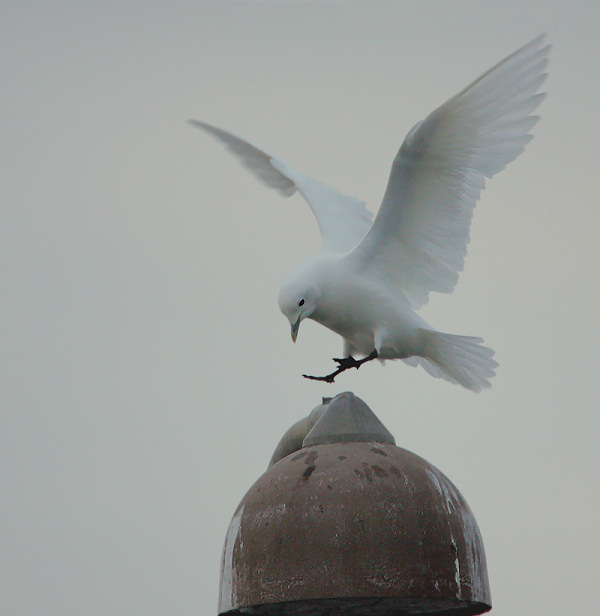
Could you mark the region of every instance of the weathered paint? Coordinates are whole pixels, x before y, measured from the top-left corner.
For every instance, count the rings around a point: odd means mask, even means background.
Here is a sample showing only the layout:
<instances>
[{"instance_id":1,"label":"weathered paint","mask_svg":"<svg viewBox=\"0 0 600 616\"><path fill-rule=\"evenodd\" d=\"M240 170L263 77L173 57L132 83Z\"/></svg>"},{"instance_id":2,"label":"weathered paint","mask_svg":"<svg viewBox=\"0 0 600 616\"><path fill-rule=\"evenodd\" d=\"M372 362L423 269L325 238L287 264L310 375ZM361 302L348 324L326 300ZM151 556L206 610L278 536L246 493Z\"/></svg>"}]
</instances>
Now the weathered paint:
<instances>
[{"instance_id":1,"label":"weathered paint","mask_svg":"<svg viewBox=\"0 0 600 616\"><path fill-rule=\"evenodd\" d=\"M244 505L241 504L233 517L229 526L224 545L221 569L220 587L219 600L220 610L224 611L228 611L234 608L237 594L234 585L235 566L234 555L234 549L238 540L240 531L242 518L244 511ZM240 543L240 549L244 548Z\"/></svg>"},{"instance_id":2,"label":"weathered paint","mask_svg":"<svg viewBox=\"0 0 600 616\"><path fill-rule=\"evenodd\" d=\"M410 609L415 614L426 612L432 614L451 609L453 614L478 614L488 610L491 604L483 546L476 522L468 506L454 485L437 469L418 456L389 443L346 442L315 445L296 451L268 469L245 496L232 522L223 554L220 613L291 614L326 614L325 606L343 609L343 613L388 614Z\"/></svg>"}]
</instances>

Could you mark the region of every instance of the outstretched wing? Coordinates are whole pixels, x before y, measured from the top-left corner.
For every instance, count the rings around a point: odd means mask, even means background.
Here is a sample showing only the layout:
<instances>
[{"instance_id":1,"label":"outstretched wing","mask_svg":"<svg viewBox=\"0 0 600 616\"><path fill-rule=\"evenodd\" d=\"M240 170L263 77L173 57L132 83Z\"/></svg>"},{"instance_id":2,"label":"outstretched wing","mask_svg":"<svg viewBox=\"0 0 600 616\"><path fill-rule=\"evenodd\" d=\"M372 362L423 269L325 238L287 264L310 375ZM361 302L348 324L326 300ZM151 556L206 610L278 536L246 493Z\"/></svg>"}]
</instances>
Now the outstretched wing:
<instances>
[{"instance_id":1,"label":"outstretched wing","mask_svg":"<svg viewBox=\"0 0 600 616\"><path fill-rule=\"evenodd\" d=\"M371 226L373 215L365 208L365 203L342 193L298 171L280 159L265 152L228 132L205 123L194 120L188 120L191 124L200 128L217 138L229 148L239 159L241 163L266 185L277 190L285 197L291 196L298 190L309 204L317 220L322 236L321 252L346 252L352 249L364 238Z\"/></svg>"},{"instance_id":2,"label":"outstretched wing","mask_svg":"<svg viewBox=\"0 0 600 616\"><path fill-rule=\"evenodd\" d=\"M518 156L533 137L528 133L540 118L531 115L545 95L537 92L544 80L550 46L542 46L545 36L541 36L508 57L433 112L410 131L394 160L388 184L380 209L369 233L363 241L349 256L355 268L401 290L415 310L426 303L431 291L450 293L454 289L466 255L472 213L488 178L492 177Z\"/></svg>"}]
</instances>

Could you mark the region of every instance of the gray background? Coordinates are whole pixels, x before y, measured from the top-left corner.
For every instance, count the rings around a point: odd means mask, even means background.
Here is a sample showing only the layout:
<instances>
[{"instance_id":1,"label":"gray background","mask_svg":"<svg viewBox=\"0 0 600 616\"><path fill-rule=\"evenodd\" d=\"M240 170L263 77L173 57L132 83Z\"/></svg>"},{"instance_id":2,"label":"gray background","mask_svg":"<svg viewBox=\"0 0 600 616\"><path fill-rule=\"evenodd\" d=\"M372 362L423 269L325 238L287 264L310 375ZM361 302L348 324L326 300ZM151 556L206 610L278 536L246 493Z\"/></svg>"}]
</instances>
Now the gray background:
<instances>
[{"instance_id":1,"label":"gray background","mask_svg":"<svg viewBox=\"0 0 600 616\"><path fill-rule=\"evenodd\" d=\"M455 2L209 3L198 2L42 3L4 2L0 5L2 337L0 611L5 616L215 614L220 553L228 522L244 492L262 472L282 431L326 396L351 389L372 407L401 445L434 463L458 485L477 517L486 546L495 614L592 614L596 610L600 560L598 420L598 186L600 14L598 2L482 1ZM466 269L453 296L434 296L422 315L442 331L483 336L501 364L493 389L478 396L395 361L344 374L334 386L303 381L301 372L325 373L342 348L338 336L306 321L295 346L275 298L287 267L318 249L318 230L300 196L286 201L257 183L219 145L184 122L189 116L215 123L273 152L305 172L378 207L392 159L408 128L478 75L542 31L555 46L537 135L524 155L492 181L476 212Z\"/></svg>"}]
</instances>

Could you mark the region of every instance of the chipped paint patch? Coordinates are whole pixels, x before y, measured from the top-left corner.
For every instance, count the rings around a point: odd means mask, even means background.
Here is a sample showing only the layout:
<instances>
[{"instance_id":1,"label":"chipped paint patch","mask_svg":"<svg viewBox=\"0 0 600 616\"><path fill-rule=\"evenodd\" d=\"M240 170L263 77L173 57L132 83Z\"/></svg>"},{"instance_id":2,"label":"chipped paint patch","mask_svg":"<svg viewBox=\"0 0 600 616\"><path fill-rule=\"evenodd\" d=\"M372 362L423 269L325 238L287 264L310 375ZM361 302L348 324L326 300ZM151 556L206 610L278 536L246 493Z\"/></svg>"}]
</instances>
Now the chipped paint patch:
<instances>
[{"instance_id":1,"label":"chipped paint patch","mask_svg":"<svg viewBox=\"0 0 600 616\"><path fill-rule=\"evenodd\" d=\"M233 563L233 551L238 539L241 526L241 522L244 510L244 505L242 505L235 514L230 523L225 542L223 553L223 557L221 571L221 578L219 604L219 614L230 610L237 606L237 595L235 585L235 573Z\"/></svg>"},{"instance_id":2,"label":"chipped paint patch","mask_svg":"<svg viewBox=\"0 0 600 616\"><path fill-rule=\"evenodd\" d=\"M457 597L459 597L461 593L460 592L461 587L460 568L460 560L458 556L457 548L455 540L453 536L451 539L451 544L456 555L455 560L455 580L457 587Z\"/></svg>"}]
</instances>

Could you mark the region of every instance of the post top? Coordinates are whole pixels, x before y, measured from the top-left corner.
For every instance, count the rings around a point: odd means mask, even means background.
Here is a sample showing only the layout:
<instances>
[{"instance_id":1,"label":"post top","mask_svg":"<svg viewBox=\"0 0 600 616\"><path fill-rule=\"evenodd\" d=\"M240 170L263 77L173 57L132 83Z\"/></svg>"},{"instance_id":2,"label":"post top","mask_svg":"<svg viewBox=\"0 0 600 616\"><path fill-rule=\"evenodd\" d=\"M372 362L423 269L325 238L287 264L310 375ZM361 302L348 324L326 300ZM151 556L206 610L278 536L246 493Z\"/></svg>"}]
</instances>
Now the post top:
<instances>
[{"instance_id":1,"label":"post top","mask_svg":"<svg viewBox=\"0 0 600 616\"><path fill-rule=\"evenodd\" d=\"M303 440L302 447L320 444L348 442L375 442L395 444L395 439L366 403L351 392L345 392L338 395L323 405L325 409L321 416L311 429Z\"/></svg>"}]
</instances>

